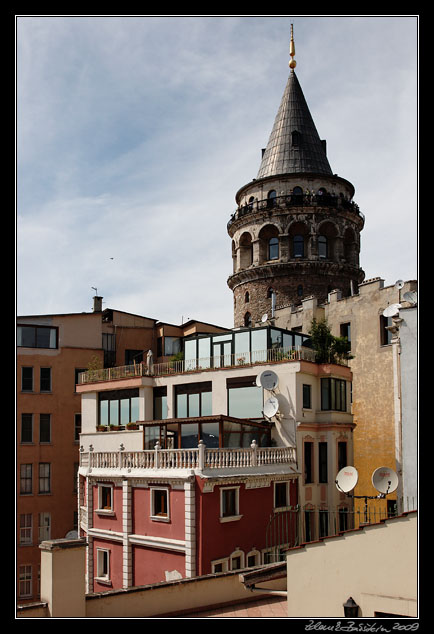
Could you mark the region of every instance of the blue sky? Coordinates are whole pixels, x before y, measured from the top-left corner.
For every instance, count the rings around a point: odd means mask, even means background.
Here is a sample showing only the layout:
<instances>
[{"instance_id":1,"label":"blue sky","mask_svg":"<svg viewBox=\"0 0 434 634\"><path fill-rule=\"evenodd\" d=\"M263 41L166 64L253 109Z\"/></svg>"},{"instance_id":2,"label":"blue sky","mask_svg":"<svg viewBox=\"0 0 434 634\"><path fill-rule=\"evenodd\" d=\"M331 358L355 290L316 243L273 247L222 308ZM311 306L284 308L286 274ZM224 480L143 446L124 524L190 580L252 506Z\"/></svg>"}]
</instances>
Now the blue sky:
<instances>
[{"instance_id":1,"label":"blue sky","mask_svg":"<svg viewBox=\"0 0 434 634\"><path fill-rule=\"evenodd\" d=\"M232 272L231 243L225 227L235 206L235 192L256 176L288 76L290 25L294 24L296 72L321 138L327 140L327 153L333 172L354 183L355 199L367 220L361 236L361 264L367 278L382 276L387 286L399 279L417 279L418 157L418 21L416 16L17 16L16 94L17 202L17 313L21 315L91 311L94 286L104 298L103 305L173 323L192 318L229 327L233 325L232 295L225 281Z\"/></svg>"}]
</instances>

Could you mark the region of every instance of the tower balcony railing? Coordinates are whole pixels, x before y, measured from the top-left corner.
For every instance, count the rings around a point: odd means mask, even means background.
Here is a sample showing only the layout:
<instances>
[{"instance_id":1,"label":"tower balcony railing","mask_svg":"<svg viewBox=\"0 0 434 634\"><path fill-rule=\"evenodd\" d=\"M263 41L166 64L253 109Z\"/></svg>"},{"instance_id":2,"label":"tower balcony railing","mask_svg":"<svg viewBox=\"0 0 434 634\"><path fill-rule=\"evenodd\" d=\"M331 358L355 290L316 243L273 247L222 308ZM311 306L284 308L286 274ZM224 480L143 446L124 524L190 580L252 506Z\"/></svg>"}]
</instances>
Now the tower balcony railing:
<instances>
[{"instance_id":1,"label":"tower balcony railing","mask_svg":"<svg viewBox=\"0 0 434 634\"><path fill-rule=\"evenodd\" d=\"M333 209L340 209L348 211L355 214L364 220L364 216L355 202L339 196L328 194L320 194L306 193L296 195L292 194L288 195L278 196L261 200L256 200L237 208L228 223L228 228L237 220L245 215L261 211L270 211L274 209L290 209L296 207L325 207Z\"/></svg>"},{"instance_id":2,"label":"tower balcony railing","mask_svg":"<svg viewBox=\"0 0 434 634\"><path fill-rule=\"evenodd\" d=\"M79 374L79 385L97 382L102 382L121 379L146 376L157 377L203 371L210 371L269 363L299 361L301 360L315 362L316 355L314 350L301 346L295 347L281 347L266 350L243 352L196 359L176 360L160 363L140 363L132 365L90 370Z\"/></svg>"}]
</instances>

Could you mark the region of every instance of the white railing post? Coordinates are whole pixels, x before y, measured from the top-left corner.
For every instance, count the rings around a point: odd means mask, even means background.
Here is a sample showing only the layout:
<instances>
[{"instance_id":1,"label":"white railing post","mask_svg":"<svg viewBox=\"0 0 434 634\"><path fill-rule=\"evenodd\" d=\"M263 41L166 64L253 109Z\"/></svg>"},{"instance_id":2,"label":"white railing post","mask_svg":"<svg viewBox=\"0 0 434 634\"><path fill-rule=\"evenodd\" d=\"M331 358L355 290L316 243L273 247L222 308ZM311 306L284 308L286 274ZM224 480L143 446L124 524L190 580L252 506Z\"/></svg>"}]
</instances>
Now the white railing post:
<instances>
[{"instance_id":1,"label":"white railing post","mask_svg":"<svg viewBox=\"0 0 434 634\"><path fill-rule=\"evenodd\" d=\"M154 468L159 468L159 464L160 460L159 452L161 448L159 441L157 441L154 448L155 453L154 456Z\"/></svg>"},{"instance_id":2,"label":"white railing post","mask_svg":"<svg viewBox=\"0 0 434 634\"><path fill-rule=\"evenodd\" d=\"M200 440L198 446L199 453L198 462L198 467L200 471L203 471L205 464L205 445L203 441L204 440Z\"/></svg>"},{"instance_id":3,"label":"white railing post","mask_svg":"<svg viewBox=\"0 0 434 634\"><path fill-rule=\"evenodd\" d=\"M251 460L251 466L257 466L257 445L255 440L253 440L251 444L252 453Z\"/></svg>"}]
</instances>

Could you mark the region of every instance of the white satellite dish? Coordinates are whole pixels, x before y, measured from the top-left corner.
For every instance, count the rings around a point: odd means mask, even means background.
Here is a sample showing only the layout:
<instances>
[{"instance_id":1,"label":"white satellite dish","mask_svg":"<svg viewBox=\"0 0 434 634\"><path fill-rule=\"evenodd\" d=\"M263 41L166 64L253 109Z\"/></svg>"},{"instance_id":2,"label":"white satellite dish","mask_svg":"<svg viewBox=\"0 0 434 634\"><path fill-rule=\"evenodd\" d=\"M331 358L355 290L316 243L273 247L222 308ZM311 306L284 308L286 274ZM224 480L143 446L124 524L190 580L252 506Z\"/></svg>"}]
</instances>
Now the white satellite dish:
<instances>
[{"instance_id":1,"label":"white satellite dish","mask_svg":"<svg viewBox=\"0 0 434 634\"><path fill-rule=\"evenodd\" d=\"M372 475L372 483L375 488L381 493L385 494L394 492L398 486L398 477L396 473L393 469L386 467L380 467L374 471Z\"/></svg>"},{"instance_id":2,"label":"white satellite dish","mask_svg":"<svg viewBox=\"0 0 434 634\"><path fill-rule=\"evenodd\" d=\"M261 373L258 378L260 384L263 388L271 391L277 387L279 381L276 373L270 370L266 370Z\"/></svg>"},{"instance_id":3,"label":"white satellite dish","mask_svg":"<svg viewBox=\"0 0 434 634\"><path fill-rule=\"evenodd\" d=\"M279 405L278 399L275 397L271 397L265 402L263 411L264 415L268 418L271 418L276 415L278 411Z\"/></svg>"},{"instance_id":4,"label":"white satellite dish","mask_svg":"<svg viewBox=\"0 0 434 634\"><path fill-rule=\"evenodd\" d=\"M402 307L401 304L392 304L390 305L384 309L383 314L384 317L392 317L398 314L400 308Z\"/></svg>"},{"instance_id":5,"label":"white satellite dish","mask_svg":"<svg viewBox=\"0 0 434 634\"><path fill-rule=\"evenodd\" d=\"M417 292L415 291L409 291L405 293L404 294L403 299L412 305L415 305L417 302Z\"/></svg>"},{"instance_id":6,"label":"white satellite dish","mask_svg":"<svg viewBox=\"0 0 434 634\"><path fill-rule=\"evenodd\" d=\"M401 290L402 289L404 285L404 281L400 279L395 282L395 288L399 290Z\"/></svg>"},{"instance_id":7,"label":"white satellite dish","mask_svg":"<svg viewBox=\"0 0 434 634\"><path fill-rule=\"evenodd\" d=\"M268 319L268 314L266 313L264 314L263 314L261 319L262 323L265 323Z\"/></svg>"},{"instance_id":8,"label":"white satellite dish","mask_svg":"<svg viewBox=\"0 0 434 634\"><path fill-rule=\"evenodd\" d=\"M65 539L78 539L79 537L77 530L71 530L66 534Z\"/></svg>"},{"instance_id":9,"label":"white satellite dish","mask_svg":"<svg viewBox=\"0 0 434 634\"><path fill-rule=\"evenodd\" d=\"M355 467L351 466L346 466L339 471L336 477L336 481L335 482L338 490L342 492L347 493L356 487L358 479L358 473Z\"/></svg>"}]
</instances>

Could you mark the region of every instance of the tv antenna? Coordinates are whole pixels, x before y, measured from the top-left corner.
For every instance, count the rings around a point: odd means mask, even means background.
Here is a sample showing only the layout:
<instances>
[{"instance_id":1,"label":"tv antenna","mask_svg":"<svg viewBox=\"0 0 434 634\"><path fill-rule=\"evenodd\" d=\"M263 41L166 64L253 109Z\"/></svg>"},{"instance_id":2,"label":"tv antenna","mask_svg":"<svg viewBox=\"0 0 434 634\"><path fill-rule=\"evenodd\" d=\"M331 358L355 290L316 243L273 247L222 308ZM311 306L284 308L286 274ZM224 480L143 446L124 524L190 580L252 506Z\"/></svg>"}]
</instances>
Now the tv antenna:
<instances>
[{"instance_id":1,"label":"tv antenna","mask_svg":"<svg viewBox=\"0 0 434 634\"><path fill-rule=\"evenodd\" d=\"M386 467L379 467L373 473L371 478L373 486L380 494L376 496L356 495L350 492L355 488L358 481L358 473L355 467L351 466L346 466L339 471L336 477L335 483L338 490L343 493L348 497L352 498L365 500L364 512L365 516L365 523L368 523L368 510L367 499L383 499L389 494L394 492L398 486L398 477L396 473L393 469Z\"/></svg>"}]
</instances>

